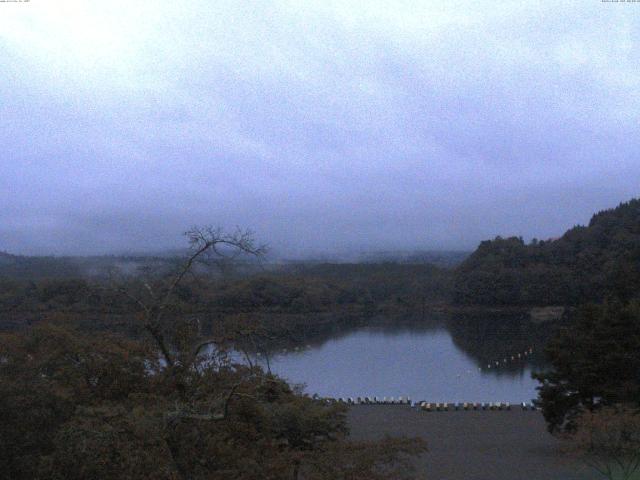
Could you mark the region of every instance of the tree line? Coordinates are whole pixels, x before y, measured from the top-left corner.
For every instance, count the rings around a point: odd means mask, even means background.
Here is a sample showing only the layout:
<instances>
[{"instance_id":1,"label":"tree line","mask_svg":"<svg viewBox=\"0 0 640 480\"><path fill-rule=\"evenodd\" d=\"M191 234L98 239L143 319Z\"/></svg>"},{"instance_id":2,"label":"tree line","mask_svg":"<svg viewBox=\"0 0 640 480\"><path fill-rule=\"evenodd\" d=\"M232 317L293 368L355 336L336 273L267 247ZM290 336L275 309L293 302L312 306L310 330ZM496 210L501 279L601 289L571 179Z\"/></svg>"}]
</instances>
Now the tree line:
<instances>
[{"instance_id":1,"label":"tree line","mask_svg":"<svg viewBox=\"0 0 640 480\"><path fill-rule=\"evenodd\" d=\"M482 242L474 253L456 269L453 287L453 303L465 305L577 305L591 301L600 302L612 295L626 301L638 296L640 285L640 216L640 199L634 199L613 209L602 211L594 215L587 226L575 226L558 239L543 241L534 239L527 245L521 237L500 238Z\"/></svg>"}]
</instances>

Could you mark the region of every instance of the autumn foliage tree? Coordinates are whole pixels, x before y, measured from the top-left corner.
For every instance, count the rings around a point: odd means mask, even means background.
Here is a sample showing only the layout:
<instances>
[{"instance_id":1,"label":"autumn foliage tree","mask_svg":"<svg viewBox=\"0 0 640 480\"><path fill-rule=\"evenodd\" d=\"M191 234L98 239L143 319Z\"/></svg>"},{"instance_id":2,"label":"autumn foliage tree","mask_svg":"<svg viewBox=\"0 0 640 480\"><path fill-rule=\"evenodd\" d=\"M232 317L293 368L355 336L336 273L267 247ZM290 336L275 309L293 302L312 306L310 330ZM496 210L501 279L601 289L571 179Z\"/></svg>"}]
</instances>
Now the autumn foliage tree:
<instances>
[{"instance_id":1,"label":"autumn foliage tree","mask_svg":"<svg viewBox=\"0 0 640 480\"><path fill-rule=\"evenodd\" d=\"M394 479L409 476L410 458L426 448L419 440L395 439L372 443L357 443L349 440L343 406L308 396L257 366L232 361L226 349L229 339L203 336L196 322L183 318L175 308L175 296L182 282L204 260L206 265L240 254L260 255L261 250L246 231L229 235L217 229L194 229L187 233L191 248L187 257L169 276L141 279L124 287L114 284L124 300L138 305L137 321L147 336L135 340L112 334L89 334L63 322L44 322L29 330L0 336L0 480L45 479L75 480L104 479L212 480L223 479Z\"/></svg>"}]
</instances>

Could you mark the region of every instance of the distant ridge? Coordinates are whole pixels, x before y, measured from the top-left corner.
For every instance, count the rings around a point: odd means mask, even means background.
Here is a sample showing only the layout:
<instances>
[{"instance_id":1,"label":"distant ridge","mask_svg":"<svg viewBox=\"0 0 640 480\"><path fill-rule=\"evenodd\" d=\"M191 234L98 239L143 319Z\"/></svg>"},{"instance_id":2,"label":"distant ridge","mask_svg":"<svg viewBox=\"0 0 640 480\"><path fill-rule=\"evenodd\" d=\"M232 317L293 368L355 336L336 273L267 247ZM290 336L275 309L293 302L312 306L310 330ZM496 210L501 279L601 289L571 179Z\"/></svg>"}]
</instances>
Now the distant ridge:
<instances>
[{"instance_id":1,"label":"distant ridge","mask_svg":"<svg viewBox=\"0 0 640 480\"><path fill-rule=\"evenodd\" d=\"M456 304L469 305L574 305L589 301L600 301L613 294L623 299L638 297L640 290L640 199L633 199L614 208L601 211L594 215L587 226L574 226L558 239L543 241L533 240L528 246L520 237L500 238L483 242L456 270L453 297Z\"/></svg>"}]
</instances>

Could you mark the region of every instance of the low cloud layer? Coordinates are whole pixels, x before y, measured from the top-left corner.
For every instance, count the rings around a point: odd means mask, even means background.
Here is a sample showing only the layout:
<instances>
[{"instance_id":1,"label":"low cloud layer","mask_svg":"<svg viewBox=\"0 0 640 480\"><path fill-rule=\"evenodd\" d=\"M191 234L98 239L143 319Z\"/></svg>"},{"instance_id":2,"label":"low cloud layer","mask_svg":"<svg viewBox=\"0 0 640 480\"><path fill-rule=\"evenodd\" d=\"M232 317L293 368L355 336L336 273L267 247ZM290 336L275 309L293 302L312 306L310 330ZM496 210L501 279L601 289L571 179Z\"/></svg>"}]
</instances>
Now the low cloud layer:
<instances>
[{"instance_id":1,"label":"low cloud layer","mask_svg":"<svg viewBox=\"0 0 640 480\"><path fill-rule=\"evenodd\" d=\"M638 194L640 138L640 4L616 4L594 1L532 2L391 2L379 1L185 2L117 1L101 2L32 0L28 3L0 3L0 201L0 250L21 253L85 254L163 249L183 245L179 234L193 224L249 227L281 254L357 249L406 248L472 249L480 240L500 234L543 238L556 236L576 223L585 223L594 211L611 207Z\"/></svg>"}]
</instances>

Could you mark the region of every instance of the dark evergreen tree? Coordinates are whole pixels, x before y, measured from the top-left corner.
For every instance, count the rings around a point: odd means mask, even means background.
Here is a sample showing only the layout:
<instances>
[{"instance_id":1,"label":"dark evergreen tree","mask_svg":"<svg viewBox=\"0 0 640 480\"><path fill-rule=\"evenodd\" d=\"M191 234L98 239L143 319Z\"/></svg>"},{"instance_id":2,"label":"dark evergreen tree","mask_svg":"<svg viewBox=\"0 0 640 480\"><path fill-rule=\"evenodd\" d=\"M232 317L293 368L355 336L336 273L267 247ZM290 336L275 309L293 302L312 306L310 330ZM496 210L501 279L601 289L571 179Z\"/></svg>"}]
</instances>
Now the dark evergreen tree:
<instances>
[{"instance_id":1,"label":"dark evergreen tree","mask_svg":"<svg viewBox=\"0 0 640 480\"><path fill-rule=\"evenodd\" d=\"M585 410L596 410L603 406L632 403L640 405L640 306L636 303L624 305L619 300L611 300L602 305L591 305L581 308L570 326L560 331L547 347L547 353L552 370L534 375L541 383L538 403L541 407L550 432L575 430L577 417Z\"/></svg>"}]
</instances>

